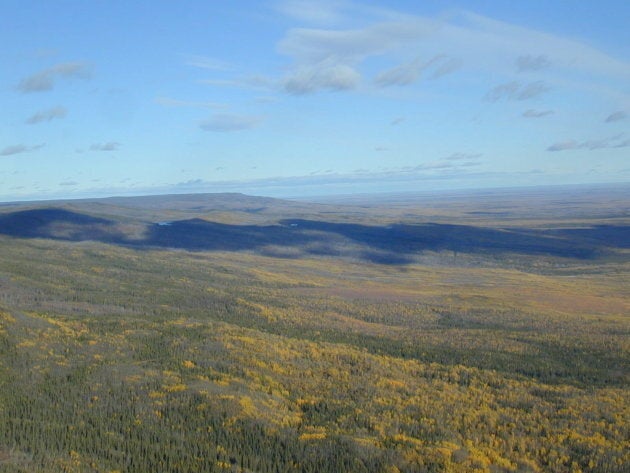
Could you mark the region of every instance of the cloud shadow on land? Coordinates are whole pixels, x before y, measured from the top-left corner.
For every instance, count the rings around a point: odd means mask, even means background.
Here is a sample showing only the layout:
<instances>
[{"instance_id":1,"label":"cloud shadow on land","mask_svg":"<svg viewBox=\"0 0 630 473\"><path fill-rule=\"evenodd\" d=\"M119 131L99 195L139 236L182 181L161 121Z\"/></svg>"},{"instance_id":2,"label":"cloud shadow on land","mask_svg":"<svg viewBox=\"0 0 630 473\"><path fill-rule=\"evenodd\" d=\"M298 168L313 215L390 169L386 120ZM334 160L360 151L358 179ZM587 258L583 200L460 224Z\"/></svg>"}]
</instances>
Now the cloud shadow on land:
<instances>
[{"instance_id":1,"label":"cloud shadow on land","mask_svg":"<svg viewBox=\"0 0 630 473\"><path fill-rule=\"evenodd\" d=\"M595 226L590 228L553 230L513 229L500 229L448 224L400 224L385 226L376 226L297 219L288 219L272 225L233 225L194 219L148 224L142 238L132 238L123 232L119 222L57 208L48 208L13 212L0 215L0 234L21 238L44 238L67 241L97 241L140 249L147 248L169 248L193 251L254 251L264 254L289 258L308 256L350 257L373 263L397 265L411 263L414 256L424 251L451 251L475 254L496 254L513 253L587 259L594 258L611 247L630 248L630 226Z\"/></svg>"},{"instance_id":2,"label":"cloud shadow on land","mask_svg":"<svg viewBox=\"0 0 630 473\"><path fill-rule=\"evenodd\" d=\"M21 238L44 238L71 241L85 241L90 240L115 243L124 238L123 234L115 231L115 222L105 219L57 208L38 209L19 211L0 215L0 234Z\"/></svg>"}]
</instances>

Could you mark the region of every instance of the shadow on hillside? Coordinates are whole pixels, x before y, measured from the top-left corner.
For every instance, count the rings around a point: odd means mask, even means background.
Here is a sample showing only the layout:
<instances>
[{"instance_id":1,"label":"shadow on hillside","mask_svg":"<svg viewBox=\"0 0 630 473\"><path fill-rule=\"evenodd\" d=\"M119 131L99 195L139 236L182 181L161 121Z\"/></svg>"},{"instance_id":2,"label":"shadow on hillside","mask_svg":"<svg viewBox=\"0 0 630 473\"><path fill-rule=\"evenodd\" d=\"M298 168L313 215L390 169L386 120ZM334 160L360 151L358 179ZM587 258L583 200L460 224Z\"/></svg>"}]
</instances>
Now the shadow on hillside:
<instances>
[{"instance_id":1,"label":"shadow on hillside","mask_svg":"<svg viewBox=\"0 0 630 473\"><path fill-rule=\"evenodd\" d=\"M411 254L427 250L434 251L445 250L466 253L503 253L510 252L533 255L546 255L586 259L594 257L604 245L597 245L577 239L575 234L567 233L559 235L548 234L542 231L486 228L462 225L428 223L416 225L401 224L382 227L303 220L286 220L281 223L297 226L302 229L309 229L344 235L345 237L377 249L399 253ZM611 234L628 232L629 227L606 227L605 231Z\"/></svg>"},{"instance_id":2,"label":"shadow on hillside","mask_svg":"<svg viewBox=\"0 0 630 473\"><path fill-rule=\"evenodd\" d=\"M173 248L195 251L254 251L286 257L299 257L305 254L356 258L382 264L404 264L412 261L413 256L423 251L440 251L445 250L464 253L517 253L529 255L545 255L585 259L593 258L607 247L628 247L630 240L630 226L599 226L581 229L567 229L551 231L494 229L460 225L434 224L376 226L293 219L284 220L274 225L231 225L196 219L149 224L142 239L130 238L120 230L117 222L61 209L51 208L21 211L0 215L0 234L21 238L46 238L70 241L83 241L92 240L140 248L148 247Z\"/></svg>"},{"instance_id":3,"label":"shadow on hillside","mask_svg":"<svg viewBox=\"0 0 630 473\"><path fill-rule=\"evenodd\" d=\"M597 225L593 227L555 230L551 233L570 239L579 239L585 242L598 246L605 246L621 248L630 248L630 226Z\"/></svg>"},{"instance_id":4,"label":"shadow on hillside","mask_svg":"<svg viewBox=\"0 0 630 473\"><path fill-rule=\"evenodd\" d=\"M45 208L21 211L5 214L0 214L0 234L21 238L45 238L72 241L82 241L91 240L107 242L118 242L126 237L116 230L115 222L108 220L57 208Z\"/></svg>"}]
</instances>

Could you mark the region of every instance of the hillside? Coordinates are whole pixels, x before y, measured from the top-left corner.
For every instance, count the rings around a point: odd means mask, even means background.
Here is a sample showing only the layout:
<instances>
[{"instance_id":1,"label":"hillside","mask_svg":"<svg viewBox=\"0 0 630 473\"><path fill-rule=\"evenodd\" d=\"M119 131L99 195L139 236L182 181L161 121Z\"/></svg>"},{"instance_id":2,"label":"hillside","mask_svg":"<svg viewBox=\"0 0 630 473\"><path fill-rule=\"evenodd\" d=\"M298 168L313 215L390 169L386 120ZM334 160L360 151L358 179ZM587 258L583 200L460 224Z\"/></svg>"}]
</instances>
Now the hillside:
<instances>
[{"instance_id":1,"label":"hillside","mask_svg":"<svg viewBox=\"0 0 630 473\"><path fill-rule=\"evenodd\" d=\"M0 205L0 472L144 472L148 471L337 472L624 472L630 461L630 319L630 243L629 188L492 191L488 193L347 198L317 203L251 197L238 194L167 196Z\"/></svg>"},{"instance_id":2,"label":"hillside","mask_svg":"<svg viewBox=\"0 0 630 473\"><path fill-rule=\"evenodd\" d=\"M573 258L588 260L607 255L621 256L621 251L630 247L630 217L619 189L612 189L595 202L591 190L587 206L585 200L576 202L571 190L559 195L556 189L544 198L529 191L512 191L499 196L503 203L498 204L494 194L443 196L442 200L424 197L390 198L389 202L376 204L369 201L352 205L339 202L320 204L247 196L240 194L213 194L154 196L59 202L21 206L16 205L0 207L0 234L24 238L42 238L73 241L96 241L127 246L204 251L244 251L290 257L307 256L325 256L350 258L378 263L401 264L420 261L427 252L450 252L491 257L510 254ZM577 205L581 209L572 216ZM530 216L522 215L525 208Z\"/></svg>"}]
</instances>

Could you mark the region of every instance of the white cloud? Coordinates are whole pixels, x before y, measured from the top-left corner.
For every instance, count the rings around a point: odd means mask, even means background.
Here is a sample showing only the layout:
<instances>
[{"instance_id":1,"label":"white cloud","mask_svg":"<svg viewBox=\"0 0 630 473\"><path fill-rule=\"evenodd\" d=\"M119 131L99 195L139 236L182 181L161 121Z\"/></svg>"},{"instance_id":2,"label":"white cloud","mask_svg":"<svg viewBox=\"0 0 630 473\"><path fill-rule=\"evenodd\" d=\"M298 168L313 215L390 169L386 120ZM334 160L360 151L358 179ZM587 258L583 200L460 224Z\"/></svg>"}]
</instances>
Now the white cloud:
<instances>
[{"instance_id":1,"label":"white cloud","mask_svg":"<svg viewBox=\"0 0 630 473\"><path fill-rule=\"evenodd\" d=\"M120 145L120 143L116 142L107 142L105 143L99 143L93 144L90 146L90 150L93 151L115 151L119 149Z\"/></svg>"},{"instance_id":2,"label":"white cloud","mask_svg":"<svg viewBox=\"0 0 630 473\"><path fill-rule=\"evenodd\" d=\"M226 71L232 69L231 65L223 61L217 59L199 55L185 55L184 58L186 65L203 69L218 71Z\"/></svg>"},{"instance_id":3,"label":"white cloud","mask_svg":"<svg viewBox=\"0 0 630 473\"><path fill-rule=\"evenodd\" d=\"M296 28L289 30L286 36L278 45L278 51L292 57L297 63L318 63L324 61L357 63L372 55L382 54L415 40L425 37L435 30L437 26L433 20L418 17L413 20L380 23L361 29L334 30L330 29L316 29Z\"/></svg>"},{"instance_id":4,"label":"white cloud","mask_svg":"<svg viewBox=\"0 0 630 473\"><path fill-rule=\"evenodd\" d=\"M391 120L390 125L395 126L396 126L404 122L405 121L405 117L399 116L401 117L397 117Z\"/></svg>"},{"instance_id":5,"label":"white cloud","mask_svg":"<svg viewBox=\"0 0 630 473\"><path fill-rule=\"evenodd\" d=\"M312 172L306 175L286 177L272 177L248 180L208 181L197 179L178 183L175 187L182 191L193 192L206 192L210 189L215 192L233 189L246 189L249 193L253 189L294 188L300 193L312 186L320 188L327 186L334 186L347 184L352 186L370 184L390 184L410 182L448 181L464 178L481 178L494 174L502 174L485 172L478 169L480 163L476 162L453 163L433 162L414 166L400 167L377 171L366 169L357 169L348 173L336 173L330 170Z\"/></svg>"},{"instance_id":6,"label":"white cloud","mask_svg":"<svg viewBox=\"0 0 630 473\"><path fill-rule=\"evenodd\" d=\"M606 123L610 123L620 121L626 119L628 115L625 111L617 111L612 113L607 117L605 121Z\"/></svg>"},{"instance_id":7,"label":"white cloud","mask_svg":"<svg viewBox=\"0 0 630 473\"><path fill-rule=\"evenodd\" d=\"M540 110L528 109L522 113L522 116L526 118L540 118L551 115L555 112L552 110Z\"/></svg>"},{"instance_id":8,"label":"white cloud","mask_svg":"<svg viewBox=\"0 0 630 473\"><path fill-rule=\"evenodd\" d=\"M27 124L37 124L43 122L50 121L56 119L65 118L67 114L67 110L62 106L58 106L47 110L40 111L28 118L26 121Z\"/></svg>"},{"instance_id":9,"label":"white cloud","mask_svg":"<svg viewBox=\"0 0 630 473\"><path fill-rule=\"evenodd\" d=\"M298 69L284 82L283 87L286 92L297 95L305 94L324 89L336 91L345 90L350 90L356 88L362 78L357 71L350 67L345 65L333 65L329 66L319 65L308 67L302 67Z\"/></svg>"},{"instance_id":10,"label":"white cloud","mask_svg":"<svg viewBox=\"0 0 630 473\"><path fill-rule=\"evenodd\" d=\"M630 139L623 139L623 135L617 135L612 137L600 139L589 140L583 141L571 140L555 143L548 147L547 151L557 152L560 151L575 150L584 149L592 151L594 150L622 148L630 147Z\"/></svg>"},{"instance_id":11,"label":"white cloud","mask_svg":"<svg viewBox=\"0 0 630 473\"><path fill-rule=\"evenodd\" d=\"M401 86L412 84L418 80L423 70L429 66L434 59L432 59L428 62L421 61L421 58L417 58L409 63L402 64L393 68L380 73L375 79L376 84L382 87L390 86L394 85Z\"/></svg>"},{"instance_id":12,"label":"white cloud","mask_svg":"<svg viewBox=\"0 0 630 473\"><path fill-rule=\"evenodd\" d=\"M442 158L443 160L452 161L464 161L464 160L468 161L480 158L483 155L480 153L470 153L456 152L446 157Z\"/></svg>"},{"instance_id":13,"label":"white cloud","mask_svg":"<svg viewBox=\"0 0 630 473\"><path fill-rule=\"evenodd\" d=\"M213 102L190 101L175 99L168 97L161 96L154 99L155 103L165 107L174 107L207 108L223 108L227 106L221 103Z\"/></svg>"},{"instance_id":14,"label":"white cloud","mask_svg":"<svg viewBox=\"0 0 630 473\"><path fill-rule=\"evenodd\" d=\"M420 58L445 57L443 61L433 64L435 68L430 77L437 78L461 68L482 74L490 73L505 79L506 83L517 82L519 72L538 73L541 79L523 85L519 83L519 90L514 92L512 99L521 100L532 98L560 85L569 85L575 88L593 90L593 82L602 77L613 82L602 84L602 89L614 90L612 83L624 84L630 79L630 64L577 41L492 19L462 10L454 10L434 18L426 16L402 14L392 10L347 3L332 9L333 13L321 16L336 19L336 27L320 28L294 28L289 30L277 46L278 52L290 58L289 71L282 82L286 84L296 78L297 82L303 82L303 75L317 76L319 70L343 67L353 71L354 83L384 62L394 62L400 65L374 76L375 85L410 85L417 81L426 65ZM309 3L313 10L304 9L304 16L317 16L316 12L329 11L317 2L295 2L282 2L294 9L292 13L285 8L284 12L295 18L301 5ZM310 81L312 86L303 87L304 93L326 89L325 81ZM354 87L344 87L339 89L350 90ZM362 22L365 26L357 28Z\"/></svg>"},{"instance_id":15,"label":"white cloud","mask_svg":"<svg viewBox=\"0 0 630 473\"><path fill-rule=\"evenodd\" d=\"M45 145L42 144L31 146L21 144L8 146L0 150L0 156L8 156L33 151L41 148Z\"/></svg>"},{"instance_id":16,"label":"white cloud","mask_svg":"<svg viewBox=\"0 0 630 473\"><path fill-rule=\"evenodd\" d=\"M246 130L256 127L261 123L262 119L261 117L229 114L218 114L211 117L211 118L200 123L200 128L205 131L220 132L226 132Z\"/></svg>"},{"instance_id":17,"label":"white cloud","mask_svg":"<svg viewBox=\"0 0 630 473\"><path fill-rule=\"evenodd\" d=\"M1 150L0 151L0 156L8 156L25 152L29 150L28 146L22 145L12 145L6 147Z\"/></svg>"},{"instance_id":18,"label":"white cloud","mask_svg":"<svg viewBox=\"0 0 630 473\"><path fill-rule=\"evenodd\" d=\"M543 81L536 81L523 86L517 96L517 100L525 100L536 97L550 90L552 88Z\"/></svg>"},{"instance_id":19,"label":"white cloud","mask_svg":"<svg viewBox=\"0 0 630 473\"><path fill-rule=\"evenodd\" d=\"M58 78L74 78L87 79L91 76L91 72L90 68L87 64L75 62L76 63L61 63L32 75L21 80L17 87L18 90L24 93L47 91L53 89L55 82Z\"/></svg>"},{"instance_id":20,"label":"white cloud","mask_svg":"<svg viewBox=\"0 0 630 473\"><path fill-rule=\"evenodd\" d=\"M251 75L247 76L243 76L227 79L206 79L198 81L201 84L213 86L228 87L232 87L266 92L270 90L275 90L278 86L277 81L265 76L257 75Z\"/></svg>"},{"instance_id":21,"label":"white cloud","mask_svg":"<svg viewBox=\"0 0 630 473\"><path fill-rule=\"evenodd\" d=\"M528 54L528 55L519 56L516 61L516 64L518 72L533 71L537 71L542 70L548 68L551 64L548 58L544 55L533 56Z\"/></svg>"},{"instance_id":22,"label":"white cloud","mask_svg":"<svg viewBox=\"0 0 630 473\"><path fill-rule=\"evenodd\" d=\"M441 63L434 71L431 76L432 79L436 79L454 72L458 70L461 67L462 63L461 59L457 58L446 58Z\"/></svg>"},{"instance_id":23,"label":"white cloud","mask_svg":"<svg viewBox=\"0 0 630 473\"><path fill-rule=\"evenodd\" d=\"M276 2L275 6L276 10L285 15L304 22L319 24L332 24L342 20L343 16L342 11L344 7L348 6L347 2L339 0L320 0L316 1L308 0L286 0Z\"/></svg>"},{"instance_id":24,"label":"white cloud","mask_svg":"<svg viewBox=\"0 0 630 473\"><path fill-rule=\"evenodd\" d=\"M454 58L450 58L443 55L436 55L427 61L424 61L419 57L410 62L402 64L393 68L380 73L375 77L375 83L380 87L409 85L419 80L423 72L428 69L435 68L430 78L435 79L453 72L460 67L460 61Z\"/></svg>"},{"instance_id":25,"label":"white cloud","mask_svg":"<svg viewBox=\"0 0 630 473\"><path fill-rule=\"evenodd\" d=\"M510 82L498 85L491 89L486 95L486 100L493 102L501 100L518 100L520 101L534 98L550 90L552 88L543 81L538 81L526 84L522 84L516 81L512 81Z\"/></svg>"},{"instance_id":26,"label":"white cloud","mask_svg":"<svg viewBox=\"0 0 630 473\"><path fill-rule=\"evenodd\" d=\"M484 52L490 57L502 58L520 56L534 58L543 57L541 64L553 64L555 68L570 70L578 70L600 75L611 75L619 77L630 77L630 64L612 57L603 52L584 43L543 32L496 20L469 12L460 12L461 18L466 26L464 28L469 47L479 53ZM537 63L535 59L528 63Z\"/></svg>"},{"instance_id":27,"label":"white cloud","mask_svg":"<svg viewBox=\"0 0 630 473\"><path fill-rule=\"evenodd\" d=\"M289 30L286 36L278 45L278 51L292 58L293 64L289 73L284 80L284 90L290 93L309 93L321 90L352 90L361 82L361 74L357 68L366 58L385 53L428 34L434 28L432 20L417 19L413 21L380 23L363 29L334 30L297 28Z\"/></svg>"}]
</instances>

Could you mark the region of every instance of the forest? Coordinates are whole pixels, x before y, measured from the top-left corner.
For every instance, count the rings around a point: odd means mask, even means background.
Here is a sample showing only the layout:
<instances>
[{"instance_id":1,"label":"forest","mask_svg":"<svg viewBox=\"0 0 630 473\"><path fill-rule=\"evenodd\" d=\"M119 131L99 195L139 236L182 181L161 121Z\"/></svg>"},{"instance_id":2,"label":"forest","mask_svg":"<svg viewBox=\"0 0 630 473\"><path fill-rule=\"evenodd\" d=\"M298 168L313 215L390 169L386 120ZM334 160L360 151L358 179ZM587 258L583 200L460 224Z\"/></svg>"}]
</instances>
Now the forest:
<instances>
[{"instance_id":1,"label":"forest","mask_svg":"<svg viewBox=\"0 0 630 473\"><path fill-rule=\"evenodd\" d=\"M287 201L230 194L148 197L0 204L0 473L35 472L384 472L510 472L623 473L630 464L630 188L616 188L495 191L487 193L369 197L317 202Z\"/></svg>"}]
</instances>

